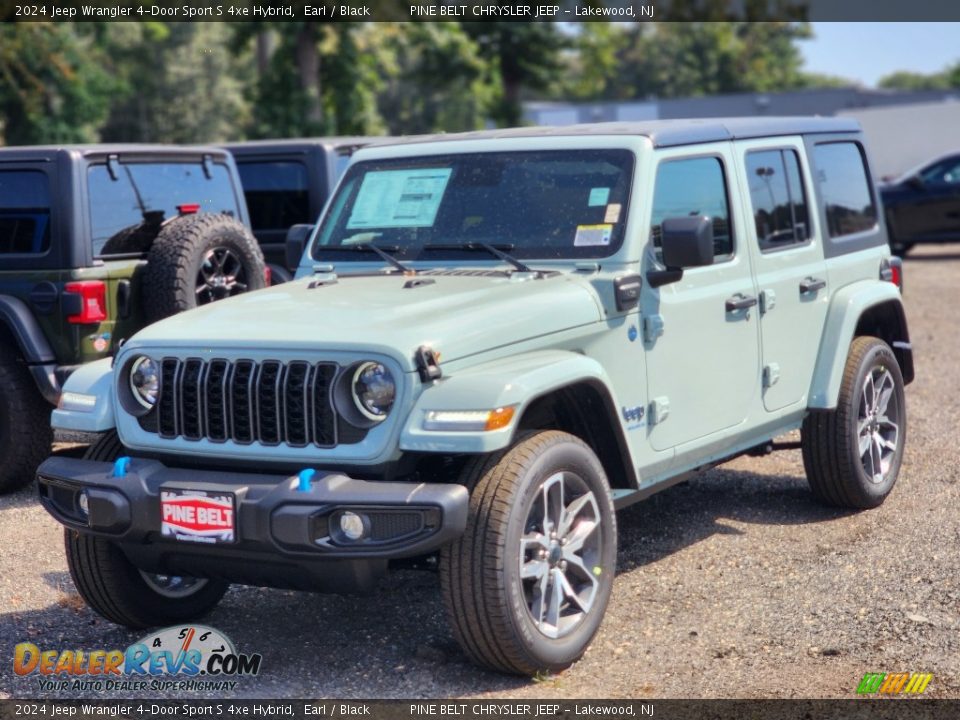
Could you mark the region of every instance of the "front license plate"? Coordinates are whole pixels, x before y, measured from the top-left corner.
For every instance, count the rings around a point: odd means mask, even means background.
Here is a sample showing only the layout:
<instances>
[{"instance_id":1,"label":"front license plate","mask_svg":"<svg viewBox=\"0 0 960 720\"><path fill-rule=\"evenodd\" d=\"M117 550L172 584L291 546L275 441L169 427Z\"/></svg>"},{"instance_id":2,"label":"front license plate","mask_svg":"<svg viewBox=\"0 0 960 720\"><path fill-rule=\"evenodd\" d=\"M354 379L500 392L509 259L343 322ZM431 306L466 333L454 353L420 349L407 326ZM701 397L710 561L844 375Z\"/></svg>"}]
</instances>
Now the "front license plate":
<instances>
[{"instance_id":1,"label":"front license plate","mask_svg":"<svg viewBox=\"0 0 960 720\"><path fill-rule=\"evenodd\" d=\"M166 537L181 541L208 543L230 543L235 541L235 510L234 495L230 493L209 493L197 491L176 489L161 489L161 534Z\"/></svg>"}]
</instances>

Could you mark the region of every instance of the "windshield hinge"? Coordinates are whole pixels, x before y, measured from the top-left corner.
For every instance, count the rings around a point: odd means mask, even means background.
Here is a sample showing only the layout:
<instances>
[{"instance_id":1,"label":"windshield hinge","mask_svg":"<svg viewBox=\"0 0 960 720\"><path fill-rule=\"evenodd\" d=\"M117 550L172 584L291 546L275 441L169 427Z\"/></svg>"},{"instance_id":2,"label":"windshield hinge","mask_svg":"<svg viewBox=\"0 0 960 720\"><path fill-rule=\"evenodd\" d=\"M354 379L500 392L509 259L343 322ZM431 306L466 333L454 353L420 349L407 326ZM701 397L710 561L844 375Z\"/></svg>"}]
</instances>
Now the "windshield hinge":
<instances>
[{"instance_id":1,"label":"windshield hinge","mask_svg":"<svg viewBox=\"0 0 960 720\"><path fill-rule=\"evenodd\" d=\"M442 377L442 371L439 364L439 357L433 348L424 345L419 347L415 353L415 361L421 381L425 383L438 379Z\"/></svg>"}]
</instances>

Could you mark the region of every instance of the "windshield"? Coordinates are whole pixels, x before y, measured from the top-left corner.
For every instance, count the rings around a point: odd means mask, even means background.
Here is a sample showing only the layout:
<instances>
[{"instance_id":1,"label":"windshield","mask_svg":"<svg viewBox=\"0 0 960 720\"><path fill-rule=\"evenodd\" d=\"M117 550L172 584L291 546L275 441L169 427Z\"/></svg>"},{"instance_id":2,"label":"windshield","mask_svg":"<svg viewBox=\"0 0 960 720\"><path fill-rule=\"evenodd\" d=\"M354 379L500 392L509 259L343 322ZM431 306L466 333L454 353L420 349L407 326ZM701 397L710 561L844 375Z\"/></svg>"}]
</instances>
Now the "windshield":
<instances>
[{"instance_id":1,"label":"windshield","mask_svg":"<svg viewBox=\"0 0 960 720\"><path fill-rule=\"evenodd\" d=\"M177 217L179 205L198 204L201 212L224 213L236 218L241 217L230 173L224 164L208 163L209 178L200 163L118 163L115 168L116 179L112 178L106 165L92 165L87 172L94 257L145 251L164 220Z\"/></svg>"},{"instance_id":2,"label":"windshield","mask_svg":"<svg viewBox=\"0 0 960 720\"><path fill-rule=\"evenodd\" d=\"M409 259L442 258L444 254L465 257L455 246L483 243L509 249L511 256L526 258L592 258L610 255L622 244L634 155L626 150L567 150L563 151L476 153L360 162L350 168L326 214L311 253L315 260L370 260L370 254L342 252L356 245L372 244L389 249L394 256ZM483 258L482 254L470 253L470 259Z\"/></svg>"}]
</instances>

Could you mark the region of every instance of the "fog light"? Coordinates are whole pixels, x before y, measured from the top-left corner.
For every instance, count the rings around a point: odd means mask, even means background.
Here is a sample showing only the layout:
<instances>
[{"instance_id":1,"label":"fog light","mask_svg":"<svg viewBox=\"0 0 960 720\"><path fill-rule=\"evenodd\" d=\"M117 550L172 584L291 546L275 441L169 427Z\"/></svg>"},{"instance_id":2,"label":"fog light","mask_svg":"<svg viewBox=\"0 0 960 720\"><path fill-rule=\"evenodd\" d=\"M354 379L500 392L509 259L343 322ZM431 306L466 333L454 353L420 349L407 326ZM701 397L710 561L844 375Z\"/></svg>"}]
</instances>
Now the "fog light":
<instances>
[{"instance_id":1,"label":"fog light","mask_svg":"<svg viewBox=\"0 0 960 720\"><path fill-rule=\"evenodd\" d=\"M79 494L78 501L78 507L81 513L85 516L89 516L89 499L87 494L84 490Z\"/></svg>"},{"instance_id":2,"label":"fog light","mask_svg":"<svg viewBox=\"0 0 960 720\"><path fill-rule=\"evenodd\" d=\"M353 541L359 540L364 537L367 531L367 524L365 521L365 517L353 512L345 511L340 515L339 522L340 529L346 539Z\"/></svg>"}]
</instances>

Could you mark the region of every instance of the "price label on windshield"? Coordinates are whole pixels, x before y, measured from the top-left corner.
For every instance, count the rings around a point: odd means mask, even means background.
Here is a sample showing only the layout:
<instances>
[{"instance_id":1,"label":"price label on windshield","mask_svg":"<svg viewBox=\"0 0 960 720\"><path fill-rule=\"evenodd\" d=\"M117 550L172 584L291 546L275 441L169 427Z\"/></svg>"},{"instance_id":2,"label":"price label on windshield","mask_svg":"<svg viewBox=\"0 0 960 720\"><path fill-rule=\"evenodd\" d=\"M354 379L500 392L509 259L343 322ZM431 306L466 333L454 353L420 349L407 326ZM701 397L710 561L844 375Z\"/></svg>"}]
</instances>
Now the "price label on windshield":
<instances>
[{"instance_id":1,"label":"price label on windshield","mask_svg":"<svg viewBox=\"0 0 960 720\"><path fill-rule=\"evenodd\" d=\"M368 172L364 178L353 205L352 212L347 223L347 229L429 227L433 225L453 168L418 168L412 169Z\"/></svg>"}]
</instances>

